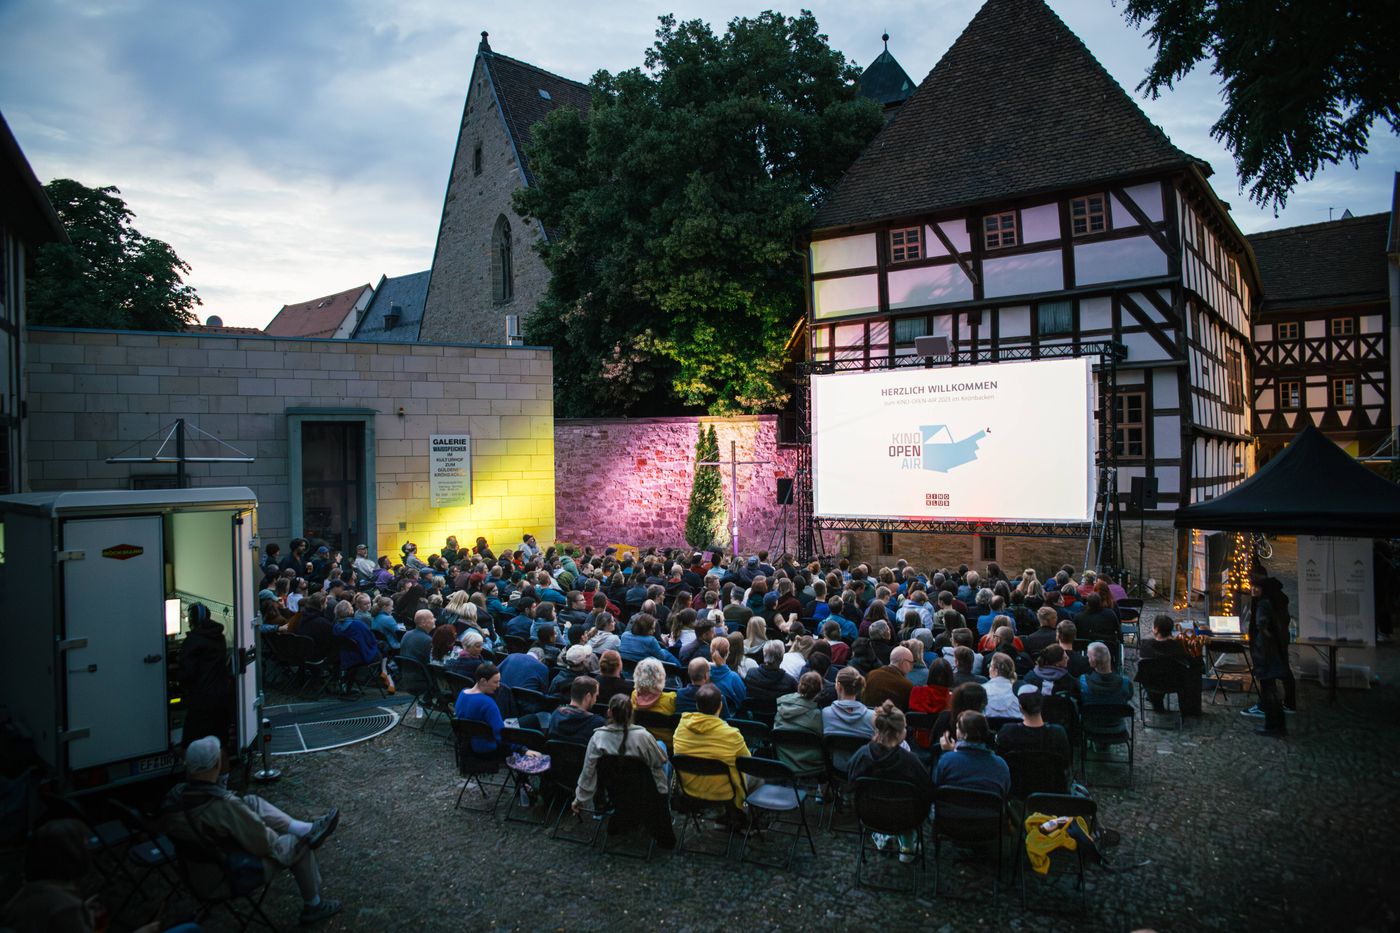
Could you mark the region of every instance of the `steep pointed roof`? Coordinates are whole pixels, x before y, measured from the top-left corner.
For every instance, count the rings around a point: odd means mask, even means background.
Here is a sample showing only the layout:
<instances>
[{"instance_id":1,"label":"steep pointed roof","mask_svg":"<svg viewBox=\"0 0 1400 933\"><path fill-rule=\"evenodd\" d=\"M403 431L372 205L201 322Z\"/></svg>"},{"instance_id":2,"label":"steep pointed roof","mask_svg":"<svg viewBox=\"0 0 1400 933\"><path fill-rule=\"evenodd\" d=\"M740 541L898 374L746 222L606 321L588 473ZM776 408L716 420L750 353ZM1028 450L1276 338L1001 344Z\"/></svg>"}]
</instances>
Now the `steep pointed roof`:
<instances>
[{"instance_id":1,"label":"steep pointed roof","mask_svg":"<svg viewBox=\"0 0 1400 933\"><path fill-rule=\"evenodd\" d=\"M1100 64L1082 42L1042 0L987 0L953 45L842 178L816 216L815 227L832 227L938 210L1175 168L1199 161L1174 146Z\"/></svg>"},{"instance_id":2,"label":"steep pointed roof","mask_svg":"<svg viewBox=\"0 0 1400 933\"><path fill-rule=\"evenodd\" d=\"M860 95L874 100L885 107L901 104L913 93L916 85L888 49L888 33L883 37L886 44L884 49L861 74L857 82L858 90Z\"/></svg>"},{"instance_id":3,"label":"steep pointed roof","mask_svg":"<svg viewBox=\"0 0 1400 933\"><path fill-rule=\"evenodd\" d=\"M494 52L484 34L478 53L488 72L505 125L514 145L527 186L535 183L528 162L527 148L532 139L532 127L558 107L571 106L586 114L590 103L590 91L586 84L566 78L525 62Z\"/></svg>"}]
</instances>

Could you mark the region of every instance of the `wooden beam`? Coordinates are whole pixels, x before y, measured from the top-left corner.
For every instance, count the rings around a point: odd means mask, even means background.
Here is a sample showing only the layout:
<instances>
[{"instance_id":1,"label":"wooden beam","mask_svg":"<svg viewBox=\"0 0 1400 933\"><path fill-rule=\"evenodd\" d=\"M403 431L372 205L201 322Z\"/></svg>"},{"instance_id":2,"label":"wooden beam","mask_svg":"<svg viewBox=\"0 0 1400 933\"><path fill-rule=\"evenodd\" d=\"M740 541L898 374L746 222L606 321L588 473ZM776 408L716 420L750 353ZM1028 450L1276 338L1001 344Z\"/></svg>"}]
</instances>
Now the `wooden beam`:
<instances>
[{"instance_id":1,"label":"wooden beam","mask_svg":"<svg viewBox=\"0 0 1400 933\"><path fill-rule=\"evenodd\" d=\"M1126 193L1124 189L1110 186L1109 190L1110 194L1117 199L1142 227L1168 258L1170 267L1170 262L1173 252L1167 238L1148 216Z\"/></svg>"},{"instance_id":2,"label":"wooden beam","mask_svg":"<svg viewBox=\"0 0 1400 933\"><path fill-rule=\"evenodd\" d=\"M947 252L955 261L975 287L978 283L978 278L974 271L965 261L954 245L936 222L928 225Z\"/></svg>"}]
</instances>

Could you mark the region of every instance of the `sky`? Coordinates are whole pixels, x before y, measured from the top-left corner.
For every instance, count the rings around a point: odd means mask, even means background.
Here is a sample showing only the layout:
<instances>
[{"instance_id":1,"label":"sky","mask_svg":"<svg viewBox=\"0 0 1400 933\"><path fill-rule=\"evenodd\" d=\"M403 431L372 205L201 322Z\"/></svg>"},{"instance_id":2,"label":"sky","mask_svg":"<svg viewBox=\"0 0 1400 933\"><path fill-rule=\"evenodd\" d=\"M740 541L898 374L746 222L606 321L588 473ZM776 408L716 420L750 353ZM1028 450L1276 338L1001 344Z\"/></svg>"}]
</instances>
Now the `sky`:
<instances>
[{"instance_id":1,"label":"sky","mask_svg":"<svg viewBox=\"0 0 1400 933\"><path fill-rule=\"evenodd\" d=\"M226 324L263 327L282 306L430 267L458 127L480 32L488 29L492 49L585 82L599 68L615 72L640 65L660 14L705 19L719 32L730 19L776 8L791 14L810 7L835 48L863 67L881 51L881 32L891 33L890 50L916 82L923 79L977 11L972 0L765 3L531 0L505 5L450 0L222 0L0 0L0 107L41 182L65 176L91 186L118 186L143 234L168 241L192 268L187 280L205 301L199 317L218 314ZM1389 208L1393 173L1400 168L1400 140L1379 125L1372 130L1371 151L1358 166L1332 166L1297 188L1280 214L1253 206L1239 187L1230 156L1208 133L1222 106L1216 79L1202 68L1155 102L1135 93L1152 53L1110 0L1049 0L1056 11L1176 145L1213 165L1213 184L1245 233Z\"/></svg>"}]
</instances>

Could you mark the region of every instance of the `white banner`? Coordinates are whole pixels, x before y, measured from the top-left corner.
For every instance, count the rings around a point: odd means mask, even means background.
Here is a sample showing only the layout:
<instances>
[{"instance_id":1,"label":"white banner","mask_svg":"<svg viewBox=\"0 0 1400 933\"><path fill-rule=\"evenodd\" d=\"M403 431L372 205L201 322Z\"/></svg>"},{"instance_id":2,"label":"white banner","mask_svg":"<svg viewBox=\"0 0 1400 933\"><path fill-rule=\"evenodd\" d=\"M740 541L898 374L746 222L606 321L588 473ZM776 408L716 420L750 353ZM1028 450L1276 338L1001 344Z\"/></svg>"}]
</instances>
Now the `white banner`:
<instances>
[{"instance_id":1,"label":"white banner","mask_svg":"<svg viewBox=\"0 0 1400 933\"><path fill-rule=\"evenodd\" d=\"M1372 543L1370 539L1324 536L1298 535L1298 632L1300 640L1316 639L1355 642L1359 645L1373 646L1375 634Z\"/></svg>"},{"instance_id":2,"label":"white banner","mask_svg":"<svg viewBox=\"0 0 1400 933\"><path fill-rule=\"evenodd\" d=\"M430 507L435 508L471 505L472 498L471 440L470 435L431 435L429 460L430 480Z\"/></svg>"},{"instance_id":3,"label":"white banner","mask_svg":"<svg viewBox=\"0 0 1400 933\"><path fill-rule=\"evenodd\" d=\"M1090 521L1094 491L1093 375L1089 358L1071 358L932 369L920 368L812 376L814 512L820 517L1013 521Z\"/></svg>"}]
</instances>

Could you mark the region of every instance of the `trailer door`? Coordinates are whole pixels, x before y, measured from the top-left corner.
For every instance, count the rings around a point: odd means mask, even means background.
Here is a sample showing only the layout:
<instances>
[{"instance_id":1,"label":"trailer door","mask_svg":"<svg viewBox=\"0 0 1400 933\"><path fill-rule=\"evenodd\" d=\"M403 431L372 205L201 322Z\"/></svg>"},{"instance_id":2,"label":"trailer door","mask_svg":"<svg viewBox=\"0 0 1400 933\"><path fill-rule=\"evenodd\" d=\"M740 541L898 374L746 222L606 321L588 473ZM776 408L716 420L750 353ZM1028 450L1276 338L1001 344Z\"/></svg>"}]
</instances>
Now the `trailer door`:
<instances>
[{"instance_id":1,"label":"trailer door","mask_svg":"<svg viewBox=\"0 0 1400 933\"><path fill-rule=\"evenodd\" d=\"M234 618L237 624L235 642L238 649L235 670L238 680L238 742L240 748L249 748L259 736L261 711L263 700L260 690L259 666L265 662L259 655L260 646L255 626L261 621L253 590L257 579L254 575L255 559L257 552L255 513L250 511L234 514L232 525L233 542Z\"/></svg>"},{"instance_id":2,"label":"trailer door","mask_svg":"<svg viewBox=\"0 0 1400 933\"><path fill-rule=\"evenodd\" d=\"M163 596L162 518L155 516L66 521L62 528L63 549L71 555L63 564L64 610L63 662L66 673L66 733L69 768L83 768L167 751L169 747Z\"/></svg>"}]
</instances>

